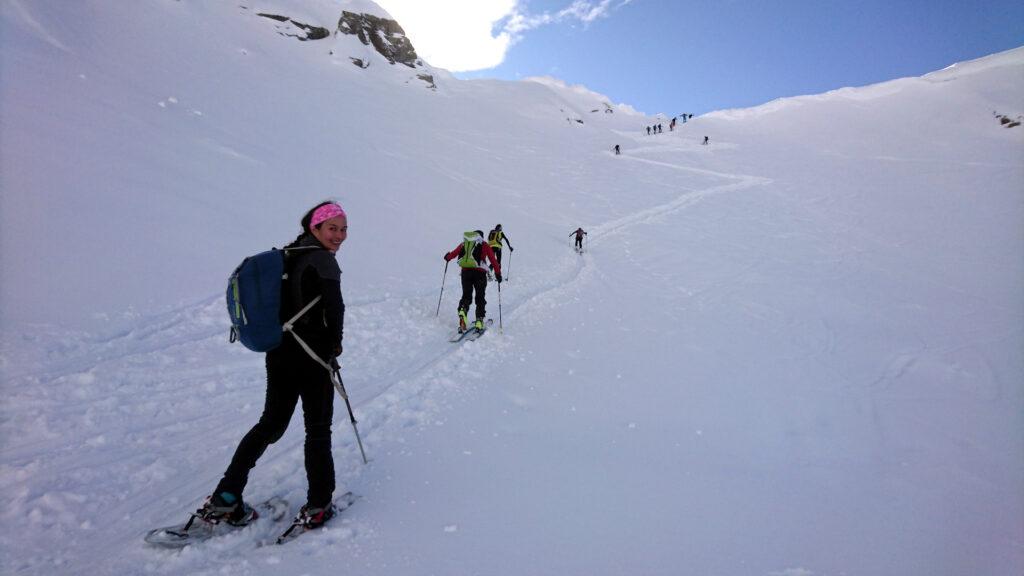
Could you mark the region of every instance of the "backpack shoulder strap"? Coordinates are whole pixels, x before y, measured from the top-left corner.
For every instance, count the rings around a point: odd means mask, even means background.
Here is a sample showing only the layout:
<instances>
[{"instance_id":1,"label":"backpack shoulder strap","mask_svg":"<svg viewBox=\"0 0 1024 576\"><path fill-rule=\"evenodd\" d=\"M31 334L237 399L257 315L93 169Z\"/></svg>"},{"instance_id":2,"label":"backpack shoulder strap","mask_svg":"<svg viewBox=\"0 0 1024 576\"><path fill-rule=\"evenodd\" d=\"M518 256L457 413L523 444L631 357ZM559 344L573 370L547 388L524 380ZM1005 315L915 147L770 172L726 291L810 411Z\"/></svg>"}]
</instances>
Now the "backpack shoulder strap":
<instances>
[{"instance_id":1,"label":"backpack shoulder strap","mask_svg":"<svg viewBox=\"0 0 1024 576\"><path fill-rule=\"evenodd\" d=\"M321 300L321 296L318 295L314 298L304 307L285 323L282 326L283 331L287 332L292 331L295 322L313 307L317 302Z\"/></svg>"}]
</instances>

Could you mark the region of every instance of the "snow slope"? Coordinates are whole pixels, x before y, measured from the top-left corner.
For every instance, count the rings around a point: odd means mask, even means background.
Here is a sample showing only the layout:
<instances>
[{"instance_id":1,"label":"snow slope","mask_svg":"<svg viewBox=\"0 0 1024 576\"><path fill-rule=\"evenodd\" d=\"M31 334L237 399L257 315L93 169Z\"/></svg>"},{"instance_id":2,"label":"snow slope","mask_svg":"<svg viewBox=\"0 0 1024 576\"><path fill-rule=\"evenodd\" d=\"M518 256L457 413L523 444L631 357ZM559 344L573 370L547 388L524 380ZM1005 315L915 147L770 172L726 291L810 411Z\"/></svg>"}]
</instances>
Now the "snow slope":
<instances>
[{"instance_id":1,"label":"snow slope","mask_svg":"<svg viewBox=\"0 0 1024 576\"><path fill-rule=\"evenodd\" d=\"M641 135L649 119L620 104L604 114L604 97L554 81L458 81L436 69L437 91L379 58L361 71L347 57L365 48L349 36L306 43L282 36L257 11L274 10L329 29L346 2L178 2L49 4L4 0L0 52L0 245L3 265L0 430L0 570L13 574L694 574L1016 574L1024 567L1024 128L1003 128L992 112L1018 117L1024 85L1024 50L1018 49L923 76L706 115L660 136ZM245 255L294 238L302 212L325 196L341 200L350 216L351 236L339 254L347 312L344 374L371 462L363 467L342 403L336 403L335 454L339 485L362 496L340 521L284 547L257 547L282 527L267 523L179 553L151 550L140 541L147 528L179 521L212 489L241 436L258 419L263 397L261 356L228 344L222 292L226 275ZM487 290L495 329L473 344L449 345L459 283L449 268L439 319L435 317L446 252L466 230L500 223L515 246L504 285ZM246 498L284 496L297 508L305 493L299 416L253 471ZM587 252L576 256L567 235L579 225L589 231Z\"/></svg>"}]
</instances>

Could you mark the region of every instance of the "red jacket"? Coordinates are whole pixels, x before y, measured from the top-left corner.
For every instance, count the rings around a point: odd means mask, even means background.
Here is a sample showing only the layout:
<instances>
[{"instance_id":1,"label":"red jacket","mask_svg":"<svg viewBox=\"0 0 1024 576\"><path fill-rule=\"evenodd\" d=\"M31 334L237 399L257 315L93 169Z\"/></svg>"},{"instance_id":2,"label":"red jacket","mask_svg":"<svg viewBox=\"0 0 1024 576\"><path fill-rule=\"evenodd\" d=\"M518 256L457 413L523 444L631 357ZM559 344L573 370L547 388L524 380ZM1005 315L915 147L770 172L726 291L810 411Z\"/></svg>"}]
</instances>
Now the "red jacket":
<instances>
[{"instance_id":1,"label":"red jacket","mask_svg":"<svg viewBox=\"0 0 1024 576\"><path fill-rule=\"evenodd\" d=\"M500 265L497 260L491 247L485 242L480 243L482 258L487 258L490 262L495 273L500 276L501 272ZM445 261L450 261L463 255L463 245L461 242L456 248L445 256ZM471 268L474 269L484 271L486 270L482 267Z\"/></svg>"}]
</instances>

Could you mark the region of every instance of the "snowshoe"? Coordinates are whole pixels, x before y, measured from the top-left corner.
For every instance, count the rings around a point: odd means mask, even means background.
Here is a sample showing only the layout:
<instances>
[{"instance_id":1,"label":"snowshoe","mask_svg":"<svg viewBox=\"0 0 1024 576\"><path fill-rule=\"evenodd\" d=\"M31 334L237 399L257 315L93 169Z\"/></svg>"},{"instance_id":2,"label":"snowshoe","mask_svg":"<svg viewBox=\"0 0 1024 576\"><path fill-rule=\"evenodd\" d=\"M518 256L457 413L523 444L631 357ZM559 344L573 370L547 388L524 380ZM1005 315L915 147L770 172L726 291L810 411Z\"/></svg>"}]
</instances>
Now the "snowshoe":
<instances>
[{"instance_id":1,"label":"snowshoe","mask_svg":"<svg viewBox=\"0 0 1024 576\"><path fill-rule=\"evenodd\" d=\"M177 549L218 536L230 533L249 525L265 515L276 521L284 517L288 509L288 503L280 497L273 497L253 508L243 503L238 509L233 505L229 505L222 499L215 502L215 496L210 496L202 507L192 514L186 523L150 530L143 539L149 544L160 548Z\"/></svg>"},{"instance_id":2,"label":"snowshoe","mask_svg":"<svg viewBox=\"0 0 1024 576\"><path fill-rule=\"evenodd\" d=\"M277 544L283 544L291 541L307 531L320 528L327 522L352 505L357 498L352 492L347 492L326 507L316 508L306 505L302 507L290 526L277 540Z\"/></svg>"}]
</instances>

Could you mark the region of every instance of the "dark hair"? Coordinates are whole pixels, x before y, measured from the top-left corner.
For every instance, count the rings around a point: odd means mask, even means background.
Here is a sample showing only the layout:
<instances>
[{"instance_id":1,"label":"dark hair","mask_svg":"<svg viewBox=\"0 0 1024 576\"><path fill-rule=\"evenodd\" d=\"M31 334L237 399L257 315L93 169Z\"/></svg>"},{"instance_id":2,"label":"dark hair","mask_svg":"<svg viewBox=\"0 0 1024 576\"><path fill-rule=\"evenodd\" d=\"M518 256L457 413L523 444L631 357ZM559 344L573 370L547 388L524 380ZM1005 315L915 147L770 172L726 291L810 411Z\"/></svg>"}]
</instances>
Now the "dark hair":
<instances>
[{"instance_id":1,"label":"dark hair","mask_svg":"<svg viewBox=\"0 0 1024 576\"><path fill-rule=\"evenodd\" d=\"M332 201L323 201L306 212L300 222L303 231L289 244L284 248L290 248L296 246L305 238L311 234L310 225L314 212L321 207L333 203Z\"/></svg>"}]
</instances>

